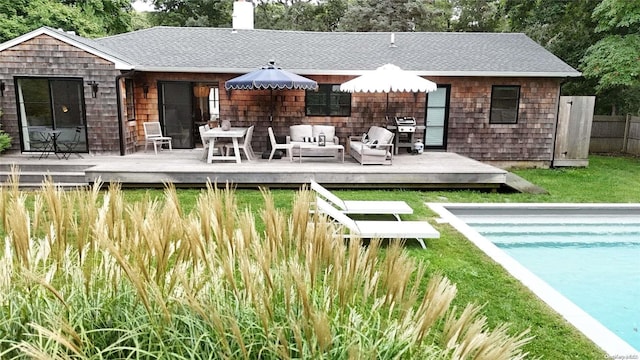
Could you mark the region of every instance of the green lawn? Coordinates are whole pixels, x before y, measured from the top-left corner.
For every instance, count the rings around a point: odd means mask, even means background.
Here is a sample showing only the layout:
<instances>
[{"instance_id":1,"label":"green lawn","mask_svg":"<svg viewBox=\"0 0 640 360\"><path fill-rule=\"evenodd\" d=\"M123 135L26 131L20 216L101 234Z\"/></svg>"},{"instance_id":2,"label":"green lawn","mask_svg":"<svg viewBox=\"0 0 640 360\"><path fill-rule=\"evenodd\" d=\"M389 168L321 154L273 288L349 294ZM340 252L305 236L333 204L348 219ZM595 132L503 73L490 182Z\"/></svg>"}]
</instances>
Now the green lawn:
<instances>
[{"instance_id":1,"label":"green lawn","mask_svg":"<svg viewBox=\"0 0 640 360\"><path fill-rule=\"evenodd\" d=\"M424 251L416 244L410 244L406 247L412 256L428 263L430 271L443 273L457 284L459 291L457 302L461 305L470 302L484 305L484 312L490 325L508 321L516 332L530 327L535 339L525 348L533 356L540 356L547 359L602 359L604 355L599 349L556 314L463 237L447 225L435 225L442 234L441 239L428 240L428 250ZM346 199L406 200L416 211L412 218L426 218L433 220L434 215L423 203L428 202L583 202L614 203L640 202L640 159L631 157L590 156L589 168L539 169L519 169L512 172L549 191L549 195L537 195L514 193L496 193L477 191L337 190L336 194ZM239 205L251 206L254 211L262 207L261 193L251 190L236 190ZM283 208L289 207L293 199L293 190L273 190L276 206ZM179 192L182 204L188 206L199 190L184 190Z\"/></svg>"},{"instance_id":2,"label":"green lawn","mask_svg":"<svg viewBox=\"0 0 640 360\"><path fill-rule=\"evenodd\" d=\"M6 295L0 323L0 357L20 351L44 359L63 344L62 352L113 354L111 344L117 339L116 353L128 354L132 346L144 352L184 351L211 355L208 349L219 349L218 339L241 339L251 346L276 345L301 336L302 332L284 326L279 334L259 330L279 328L256 323L252 307L240 306L240 301L258 299L255 304L263 304L264 291L250 284L268 284L251 274L258 266L273 279L290 281L281 289L289 289L295 283L303 299L308 292L301 286L322 284L312 288L323 301L334 297L321 294L328 289L356 289L348 280L360 278L347 276L340 282L301 282L295 270L313 264L309 269L326 269L313 276L330 274L344 265L344 257L336 256L336 247L307 248L304 244L331 245L326 230L313 232L314 240L298 241L307 237L286 236L287 215L292 215L293 230L308 227L308 200L299 201L302 194L292 190L272 190L269 202L258 190L235 190L230 197L202 189L177 190L113 190L103 199L100 192L56 192L50 185L46 190L28 197L10 190L3 192L0 207L3 229L12 234L11 252L0 258L0 265L11 277L0 276L0 287ZM559 359L603 359L606 355L446 223L440 225L424 202L640 202L640 158L593 156L585 169L517 170L517 174L549 191L548 195L464 191L336 190L338 196L349 199L405 200L415 209L412 219L428 219L441 233L440 239L428 239L426 251L416 243L408 242L403 249L410 258L427 268L416 289L426 294L427 280L441 274L457 285L457 295L453 301L459 311L469 303L483 305L481 312L492 330L508 322L510 335L516 336L529 328L534 339L523 347L532 358ZM394 328L386 325L381 327L349 328L336 337L335 351L349 351L352 347L344 336L354 330L362 336L357 342L365 349L381 350L377 343L390 346L386 355L403 353L402 343L380 334ZM389 285L408 284L402 275L421 273L410 271L399 253L390 248L375 256L388 263ZM368 311L368 303L356 302L352 310L360 310L374 321L385 319L384 313L402 315L406 311ZM275 314L292 310L296 315L298 300L283 308L281 299L273 302ZM359 244L351 243L350 260L377 247L371 246L360 252ZM222 337L192 339L193 334L209 333L211 324ZM323 334L327 321L314 317L314 334ZM218 320L220 314L232 314L233 326L221 326ZM234 297L245 292L224 292L241 284L253 295ZM14 344L22 338L36 339L32 348ZM275 265L280 256L286 256L290 269ZM36 242L29 240L46 234L56 241ZM445 332L437 325L431 335L435 339ZM89 313L96 319L81 315L94 306L102 310ZM37 336L55 337L56 341L40 341ZM274 286L272 293L279 296L280 286ZM197 339L200 349L189 344ZM217 296L209 296L209 291L219 291ZM62 327L64 331L57 335L53 331ZM295 256L289 255L292 250L301 251ZM202 222L192 214L206 217ZM323 268L324 261L331 261L330 266ZM63 335L74 341L61 341ZM299 340L297 350L305 348ZM190 286L184 281L196 279ZM309 322L300 321L303 329ZM217 251L228 247L234 251ZM197 292L203 286L210 290ZM34 281L43 286L32 287Z\"/></svg>"}]
</instances>

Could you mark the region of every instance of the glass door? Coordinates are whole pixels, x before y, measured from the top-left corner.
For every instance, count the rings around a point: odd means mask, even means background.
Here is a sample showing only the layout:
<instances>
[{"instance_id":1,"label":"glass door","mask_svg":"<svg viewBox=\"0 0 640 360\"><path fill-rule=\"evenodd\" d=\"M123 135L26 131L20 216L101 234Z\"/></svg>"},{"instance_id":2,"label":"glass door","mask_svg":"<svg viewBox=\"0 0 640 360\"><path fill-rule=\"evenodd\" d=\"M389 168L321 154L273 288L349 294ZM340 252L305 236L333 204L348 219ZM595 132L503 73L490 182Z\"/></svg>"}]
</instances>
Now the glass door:
<instances>
[{"instance_id":1,"label":"glass door","mask_svg":"<svg viewBox=\"0 0 640 360\"><path fill-rule=\"evenodd\" d=\"M163 127L163 134L172 138L172 144L173 148L178 148L189 149L194 147L193 124L194 121L192 112L193 108L192 84L189 82L159 82L160 96L159 106L160 108L160 120Z\"/></svg>"},{"instance_id":2,"label":"glass door","mask_svg":"<svg viewBox=\"0 0 640 360\"><path fill-rule=\"evenodd\" d=\"M446 149L447 128L449 111L449 99L450 85L439 85L435 92L427 93L427 100L425 124L425 147L432 149Z\"/></svg>"},{"instance_id":3,"label":"glass door","mask_svg":"<svg viewBox=\"0 0 640 360\"><path fill-rule=\"evenodd\" d=\"M77 129L81 130L78 143L74 148L74 152L88 152L83 90L83 81L79 79L33 78L16 78L16 84L18 91L18 104L21 127L21 145L23 151L42 151L42 129L60 130L60 134L56 137L58 142L67 142L78 138Z\"/></svg>"}]
</instances>

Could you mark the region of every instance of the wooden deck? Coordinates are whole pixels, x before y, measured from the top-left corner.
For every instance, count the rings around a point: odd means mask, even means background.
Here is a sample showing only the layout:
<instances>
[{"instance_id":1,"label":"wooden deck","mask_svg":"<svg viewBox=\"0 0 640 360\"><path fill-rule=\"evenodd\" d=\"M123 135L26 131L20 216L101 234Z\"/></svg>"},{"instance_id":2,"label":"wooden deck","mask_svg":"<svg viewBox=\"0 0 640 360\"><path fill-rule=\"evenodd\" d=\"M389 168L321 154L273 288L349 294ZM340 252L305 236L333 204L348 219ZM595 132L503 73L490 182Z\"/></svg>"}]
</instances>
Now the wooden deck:
<instances>
[{"instance_id":1,"label":"wooden deck","mask_svg":"<svg viewBox=\"0 0 640 360\"><path fill-rule=\"evenodd\" d=\"M331 188L397 188L432 189L472 188L495 189L505 186L507 179L507 171L450 152L426 152L420 155L402 154L395 156L392 165L361 165L347 154L344 163L333 158L303 158L301 163L296 160L292 163L286 157L269 161L262 159L244 160L239 164L227 161L208 164L202 161L202 149L163 151L156 156L151 152L139 152L128 156L82 154L83 158L72 155L69 160L58 159L53 155L45 159L29 154L3 154L0 158L0 167L5 179L11 164L17 165L21 172L21 181L28 174L46 173L63 175L65 171L74 172L78 183L90 184L100 179L105 183L118 180L125 187L162 187L164 182L170 182L179 187L201 187L209 180L217 184L230 183L240 188L255 188L259 186L290 188L298 187L312 178Z\"/></svg>"}]
</instances>

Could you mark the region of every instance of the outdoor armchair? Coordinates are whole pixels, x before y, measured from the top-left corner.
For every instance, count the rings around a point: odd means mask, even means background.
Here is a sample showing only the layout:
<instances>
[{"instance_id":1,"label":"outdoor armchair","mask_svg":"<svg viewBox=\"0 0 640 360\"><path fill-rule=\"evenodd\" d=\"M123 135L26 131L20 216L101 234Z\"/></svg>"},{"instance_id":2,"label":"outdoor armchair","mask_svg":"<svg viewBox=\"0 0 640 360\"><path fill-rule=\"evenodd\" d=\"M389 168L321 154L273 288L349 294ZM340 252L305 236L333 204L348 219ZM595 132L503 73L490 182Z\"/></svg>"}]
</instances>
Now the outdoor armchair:
<instances>
[{"instance_id":1,"label":"outdoor armchair","mask_svg":"<svg viewBox=\"0 0 640 360\"><path fill-rule=\"evenodd\" d=\"M394 149L393 140L395 134L384 128L377 126L371 126L368 132L360 136L349 136L349 151L351 156L363 165L370 164L386 164L391 165L393 160L393 153Z\"/></svg>"},{"instance_id":2,"label":"outdoor armchair","mask_svg":"<svg viewBox=\"0 0 640 360\"><path fill-rule=\"evenodd\" d=\"M171 152L172 148L172 138L163 135L161 127L159 122L146 122L143 123L145 138L145 147L144 151L146 152L148 144L153 144L155 153L157 156L158 145L162 146L163 144L167 144Z\"/></svg>"}]
</instances>

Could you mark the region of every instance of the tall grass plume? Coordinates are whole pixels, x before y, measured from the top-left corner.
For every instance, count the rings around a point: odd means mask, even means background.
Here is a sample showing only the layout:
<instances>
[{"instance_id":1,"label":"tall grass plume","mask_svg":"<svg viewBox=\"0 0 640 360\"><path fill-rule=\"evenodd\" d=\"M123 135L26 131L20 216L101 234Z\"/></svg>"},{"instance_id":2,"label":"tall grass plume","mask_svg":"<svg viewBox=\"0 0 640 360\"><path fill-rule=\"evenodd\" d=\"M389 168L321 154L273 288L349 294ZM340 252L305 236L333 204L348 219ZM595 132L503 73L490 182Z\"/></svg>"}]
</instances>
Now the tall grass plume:
<instances>
[{"instance_id":1,"label":"tall grass plume","mask_svg":"<svg viewBox=\"0 0 640 360\"><path fill-rule=\"evenodd\" d=\"M357 238L346 241L340 228L312 210L312 195L305 188L298 191L290 210L277 208L270 192L263 188L264 207L259 211L238 207L233 188L209 183L201 192L192 211L183 211L174 187L167 183L163 197L128 203L119 184L111 184L105 192L98 187L64 192L47 183L34 194L0 188L2 222L5 241L0 257L0 358L133 358L248 359L325 358L520 359L526 356L521 347L530 340L526 333L510 334L506 324L490 330L478 307L471 305L460 313L451 306L457 287L442 275L427 277L426 265L412 260L398 240L387 246L375 239L365 247ZM265 225L259 233L257 222Z\"/></svg>"}]
</instances>

